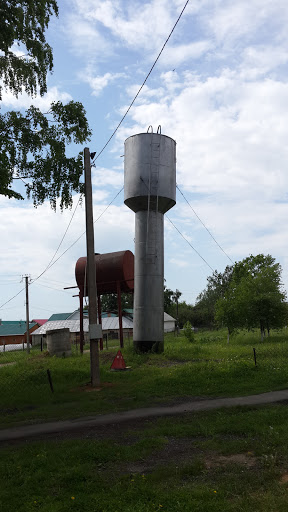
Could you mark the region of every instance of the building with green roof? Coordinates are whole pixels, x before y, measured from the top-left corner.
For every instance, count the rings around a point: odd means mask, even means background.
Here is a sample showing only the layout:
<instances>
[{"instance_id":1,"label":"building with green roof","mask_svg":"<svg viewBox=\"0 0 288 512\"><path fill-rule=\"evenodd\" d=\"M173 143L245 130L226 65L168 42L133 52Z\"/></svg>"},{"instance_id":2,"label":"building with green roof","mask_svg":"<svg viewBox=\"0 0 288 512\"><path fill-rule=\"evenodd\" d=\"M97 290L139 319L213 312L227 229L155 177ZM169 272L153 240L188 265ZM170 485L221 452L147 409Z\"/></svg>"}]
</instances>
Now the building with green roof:
<instances>
[{"instance_id":1,"label":"building with green roof","mask_svg":"<svg viewBox=\"0 0 288 512\"><path fill-rule=\"evenodd\" d=\"M56 321L65 320L69 319L70 316L74 314L70 312L68 313L60 313L52 314L48 321Z\"/></svg>"},{"instance_id":2,"label":"building with green roof","mask_svg":"<svg viewBox=\"0 0 288 512\"><path fill-rule=\"evenodd\" d=\"M17 344L26 343L26 321L19 320L21 321L1 321L0 326L0 345ZM29 332L30 344L32 340L32 333L39 327L37 323L31 322L29 325Z\"/></svg>"}]
</instances>

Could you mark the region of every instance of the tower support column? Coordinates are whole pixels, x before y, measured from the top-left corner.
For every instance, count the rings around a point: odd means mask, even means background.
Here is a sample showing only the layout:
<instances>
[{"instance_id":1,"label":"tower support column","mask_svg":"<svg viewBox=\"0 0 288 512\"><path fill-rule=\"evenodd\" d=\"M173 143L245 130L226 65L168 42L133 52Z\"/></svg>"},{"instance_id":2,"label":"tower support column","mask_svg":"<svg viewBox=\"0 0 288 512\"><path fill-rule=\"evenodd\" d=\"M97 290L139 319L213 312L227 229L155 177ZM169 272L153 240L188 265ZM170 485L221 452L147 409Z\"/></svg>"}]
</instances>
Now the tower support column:
<instances>
[{"instance_id":1,"label":"tower support column","mask_svg":"<svg viewBox=\"0 0 288 512\"><path fill-rule=\"evenodd\" d=\"M162 352L164 345L164 248L164 217L162 213L153 211L142 210L136 213L135 218L135 257L134 280L135 285L134 298L133 333L134 347L137 352L144 352L151 351Z\"/></svg>"}]
</instances>

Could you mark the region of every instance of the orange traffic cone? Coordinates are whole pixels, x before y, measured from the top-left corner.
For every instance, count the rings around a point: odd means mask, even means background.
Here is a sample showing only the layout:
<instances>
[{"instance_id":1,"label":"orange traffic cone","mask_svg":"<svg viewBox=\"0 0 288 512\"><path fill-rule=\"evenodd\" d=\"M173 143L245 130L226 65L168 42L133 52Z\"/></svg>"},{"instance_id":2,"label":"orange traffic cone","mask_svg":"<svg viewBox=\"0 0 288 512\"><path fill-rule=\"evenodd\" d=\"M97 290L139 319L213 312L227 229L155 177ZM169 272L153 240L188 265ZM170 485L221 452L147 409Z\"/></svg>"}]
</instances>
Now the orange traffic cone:
<instances>
[{"instance_id":1,"label":"orange traffic cone","mask_svg":"<svg viewBox=\"0 0 288 512\"><path fill-rule=\"evenodd\" d=\"M117 354L114 359L110 368L112 370L125 370L126 368L126 364L124 360L123 356L120 350L117 353Z\"/></svg>"}]
</instances>

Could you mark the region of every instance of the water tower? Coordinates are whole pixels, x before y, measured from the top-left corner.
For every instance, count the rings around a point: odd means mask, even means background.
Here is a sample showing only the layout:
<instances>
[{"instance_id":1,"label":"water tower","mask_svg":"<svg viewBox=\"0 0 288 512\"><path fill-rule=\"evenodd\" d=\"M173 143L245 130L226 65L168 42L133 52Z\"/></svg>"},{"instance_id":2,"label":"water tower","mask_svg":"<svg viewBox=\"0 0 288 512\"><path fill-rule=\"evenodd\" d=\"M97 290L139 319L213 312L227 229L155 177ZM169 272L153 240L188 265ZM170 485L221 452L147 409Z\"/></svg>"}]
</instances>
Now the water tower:
<instances>
[{"instance_id":1,"label":"water tower","mask_svg":"<svg viewBox=\"0 0 288 512\"><path fill-rule=\"evenodd\" d=\"M144 352L152 350L159 352L163 351L164 345L164 223L164 214L176 204L176 142L168 136L162 135L159 127L157 133L148 132L135 135L128 138L125 142L124 191L124 203L135 212L134 308L134 321L133 332L134 346L137 351Z\"/></svg>"}]
</instances>

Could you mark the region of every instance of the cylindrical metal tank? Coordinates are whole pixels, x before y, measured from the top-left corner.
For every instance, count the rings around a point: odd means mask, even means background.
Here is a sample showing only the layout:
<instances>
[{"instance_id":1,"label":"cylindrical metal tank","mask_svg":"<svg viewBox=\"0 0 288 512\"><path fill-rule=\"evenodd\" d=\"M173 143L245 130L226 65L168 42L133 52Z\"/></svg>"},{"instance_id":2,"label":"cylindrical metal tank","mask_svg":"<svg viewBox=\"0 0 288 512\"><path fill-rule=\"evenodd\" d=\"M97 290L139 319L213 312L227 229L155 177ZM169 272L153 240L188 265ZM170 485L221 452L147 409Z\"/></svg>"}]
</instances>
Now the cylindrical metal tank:
<instances>
[{"instance_id":1,"label":"cylindrical metal tank","mask_svg":"<svg viewBox=\"0 0 288 512\"><path fill-rule=\"evenodd\" d=\"M135 212L142 210L154 209L150 203L157 202L157 211L165 213L176 204L176 143L172 138L156 133L142 133L129 137L125 142L124 186L124 201L127 206Z\"/></svg>"},{"instance_id":2,"label":"cylindrical metal tank","mask_svg":"<svg viewBox=\"0 0 288 512\"><path fill-rule=\"evenodd\" d=\"M134 254L128 250L102 254L95 254L97 290L97 294L108 293L117 293L117 282L120 282L121 291L126 292L131 292L134 288ZM87 257L82 257L77 260L75 270L75 275L77 284L84 296L88 296L88 283L87 266Z\"/></svg>"},{"instance_id":3,"label":"cylindrical metal tank","mask_svg":"<svg viewBox=\"0 0 288 512\"><path fill-rule=\"evenodd\" d=\"M135 212L135 241L134 300L133 336L135 351L145 352L152 350L160 353L164 348L164 213L174 206L176 202L176 142L169 137L160 134L142 133L128 138L125 143L124 203Z\"/></svg>"}]
</instances>

